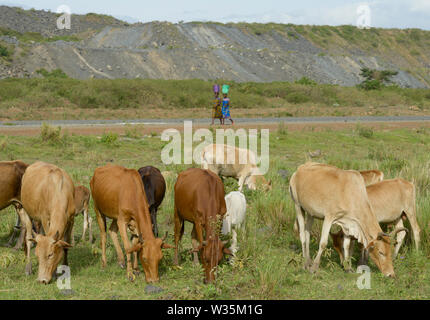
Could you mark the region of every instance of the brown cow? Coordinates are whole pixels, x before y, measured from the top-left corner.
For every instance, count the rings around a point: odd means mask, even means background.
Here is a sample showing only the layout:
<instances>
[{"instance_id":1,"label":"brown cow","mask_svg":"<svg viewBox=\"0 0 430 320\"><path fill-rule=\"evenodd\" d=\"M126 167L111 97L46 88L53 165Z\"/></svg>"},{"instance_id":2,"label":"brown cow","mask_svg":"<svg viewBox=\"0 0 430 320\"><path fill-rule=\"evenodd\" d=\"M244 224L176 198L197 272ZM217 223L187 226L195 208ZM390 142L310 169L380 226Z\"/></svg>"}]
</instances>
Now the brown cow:
<instances>
[{"instance_id":1,"label":"brown cow","mask_svg":"<svg viewBox=\"0 0 430 320\"><path fill-rule=\"evenodd\" d=\"M384 177L384 173L378 170L366 170L364 171L359 171L363 178L366 186L367 186L383 181Z\"/></svg>"},{"instance_id":2,"label":"brown cow","mask_svg":"<svg viewBox=\"0 0 430 320\"><path fill-rule=\"evenodd\" d=\"M20 207L19 201L20 199L21 185L22 177L28 165L21 161L2 161L0 164L0 211L12 205L14 206L18 215L18 210ZM8 242L7 246L12 246L20 227L19 215L12 235Z\"/></svg>"},{"instance_id":3,"label":"brown cow","mask_svg":"<svg viewBox=\"0 0 430 320\"><path fill-rule=\"evenodd\" d=\"M30 240L36 243L36 253L39 263L38 281L46 284L50 282L55 271L64 253L64 264L68 266L67 255L67 248L71 247L70 243L74 220L75 209L74 198L74 185L69 175L63 170L54 165L42 162L36 162L28 167L22 179L21 200L24 210L19 210L20 218L26 229L27 258L26 273L28 275L32 273L30 257ZM33 240L31 231L32 227L31 219L41 222L46 235L35 234Z\"/></svg>"},{"instance_id":4,"label":"brown cow","mask_svg":"<svg viewBox=\"0 0 430 320\"><path fill-rule=\"evenodd\" d=\"M100 230L102 253L102 266L106 267L106 217L111 218L113 220L109 229L109 233L113 241L117 254L118 261L120 266L124 267L124 256L117 236L118 228L122 238L127 257L127 276L132 282L135 278L131 263L131 253L138 251L139 255L145 274L147 282L152 282L159 281L158 269L159 261L163 258L162 248L169 248L169 245L163 243L163 239L157 238L153 235L151 220L143 184L140 176L137 170L124 168L125 167L110 164L96 169L92 178L90 184L96 215ZM127 227L132 227L140 242L132 246L127 236Z\"/></svg>"},{"instance_id":5,"label":"brown cow","mask_svg":"<svg viewBox=\"0 0 430 320\"><path fill-rule=\"evenodd\" d=\"M194 168L190 168L180 174L175 185L175 211L174 215L175 223L175 251L174 264L178 265L178 246L184 232L184 220L193 223L192 240L194 250L194 262L198 263L197 255L196 251L200 251L203 267L205 271L205 283L209 283L215 280L214 271L222 258L224 253L231 254L229 250L224 248L224 244L219 238L220 230L223 217L226 212L226 208L224 188L222 181L217 175L208 170Z\"/></svg>"},{"instance_id":6,"label":"brown cow","mask_svg":"<svg viewBox=\"0 0 430 320\"><path fill-rule=\"evenodd\" d=\"M83 231L81 241L85 241L85 235L88 229L89 231L89 241L91 244L93 239L92 234L92 219L89 214L88 209L90 198L90 191L84 186L75 186L75 192L74 196L76 211L76 215L83 213L84 217ZM75 241L72 235L72 244L74 245ZM73 231L72 234L73 236Z\"/></svg>"},{"instance_id":7,"label":"brown cow","mask_svg":"<svg viewBox=\"0 0 430 320\"><path fill-rule=\"evenodd\" d=\"M382 232L368 198L363 178L358 171L350 170L342 170L333 166L310 162L299 167L290 180L290 193L295 205L303 253L306 269L311 266L311 261L309 252L310 236L313 218L323 219L323 223L318 253L310 270L314 272L318 269L322 253L327 246L328 238L332 224L338 224L347 236L354 237L368 249L372 259L383 274L387 276L395 276L391 256L390 237Z\"/></svg>"}]
</instances>

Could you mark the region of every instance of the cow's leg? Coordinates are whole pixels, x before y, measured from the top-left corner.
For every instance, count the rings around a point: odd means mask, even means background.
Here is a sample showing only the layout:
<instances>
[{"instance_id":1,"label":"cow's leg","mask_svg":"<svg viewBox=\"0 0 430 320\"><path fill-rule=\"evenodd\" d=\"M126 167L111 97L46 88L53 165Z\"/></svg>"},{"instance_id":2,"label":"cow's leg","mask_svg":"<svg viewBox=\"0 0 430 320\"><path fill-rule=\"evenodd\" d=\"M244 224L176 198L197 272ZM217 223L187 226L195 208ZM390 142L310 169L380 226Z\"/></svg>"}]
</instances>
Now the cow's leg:
<instances>
[{"instance_id":1,"label":"cow's leg","mask_svg":"<svg viewBox=\"0 0 430 320\"><path fill-rule=\"evenodd\" d=\"M394 252L393 256L393 260L397 257L398 253L406 235L406 231L401 231L396 234L396 243ZM395 229L402 228L404 228L404 226L402 218L400 218L396 224L395 227Z\"/></svg>"},{"instance_id":2,"label":"cow's leg","mask_svg":"<svg viewBox=\"0 0 430 320\"><path fill-rule=\"evenodd\" d=\"M158 237L158 229L156 216L157 214L157 209L154 204L150 209L150 213L152 225L152 229L155 237Z\"/></svg>"},{"instance_id":3,"label":"cow's leg","mask_svg":"<svg viewBox=\"0 0 430 320\"><path fill-rule=\"evenodd\" d=\"M26 275L31 275L32 273L32 267L30 255L31 251L31 247L32 229L32 223L30 218L26 212L22 207L18 211L20 219L22 223L25 228L26 232L25 231L26 237L26 259L27 263L26 264L25 271Z\"/></svg>"},{"instance_id":4,"label":"cow's leg","mask_svg":"<svg viewBox=\"0 0 430 320\"><path fill-rule=\"evenodd\" d=\"M310 247L310 239L312 228L313 223L314 219L309 213L306 217L305 229L306 245L306 254L308 258L309 256L309 264L311 261L310 250L309 245Z\"/></svg>"},{"instance_id":5,"label":"cow's leg","mask_svg":"<svg viewBox=\"0 0 430 320\"><path fill-rule=\"evenodd\" d=\"M233 254L233 257L235 257L238 249L237 242L237 236L236 227L235 225L232 229L232 243L230 249Z\"/></svg>"},{"instance_id":6,"label":"cow's leg","mask_svg":"<svg viewBox=\"0 0 430 320\"><path fill-rule=\"evenodd\" d=\"M174 209L174 218L175 226L174 230L175 238L175 249L174 264L178 266L178 249L179 243L183 235L184 231L184 220L180 217L177 209L175 204Z\"/></svg>"},{"instance_id":7,"label":"cow's leg","mask_svg":"<svg viewBox=\"0 0 430 320\"><path fill-rule=\"evenodd\" d=\"M304 260L304 268L308 270L310 263L311 265L310 257L307 255L306 246L305 223L305 213L299 205L295 204L296 214L299 232L299 234L302 246L302 252Z\"/></svg>"},{"instance_id":8,"label":"cow's leg","mask_svg":"<svg viewBox=\"0 0 430 320\"><path fill-rule=\"evenodd\" d=\"M246 177L247 176L240 176L238 182L239 187L239 191L242 192Z\"/></svg>"},{"instance_id":9,"label":"cow's leg","mask_svg":"<svg viewBox=\"0 0 430 320\"><path fill-rule=\"evenodd\" d=\"M193 227L191 235L192 239L193 257L193 263L197 265L199 264L198 254L195 250L198 248L200 244L198 240L195 226L194 224Z\"/></svg>"},{"instance_id":10,"label":"cow's leg","mask_svg":"<svg viewBox=\"0 0 430 320\"><path fill-rule=\"evenodd\" d=\"M421 231L417 221L416 215L415 204L412 204L413 207L407 210L406 211L405 213L410 223L414 238L415 245L417 250L419 250L420 238L420 233Z\"/></svg>"},{"instance_id":11,"label":"cow's leg","mask_svg":"<svg viewBox=\"0 0 430 320\"><path fill-rule=\"evenodd\" d=\"M20 225L20 220L18 210L20 209L16 208L17 216L15 226L13 227L13 231L11 237L10 237L8 242L6 246L8 247L12 247L13 243L14 242L16 237L19 232L21 236L22 231L23 227L22 229ZM21 233L20 231L21 229Z\"/></svg>"},{"instance_id":12,"label":"cow's leg","mask_svg":"<svg viewBox=\"0 0 430 320\"><path fill-rule=\"evenodd\" d=\"M135 251L133 253L133 271L135 275L139 275L140 273L139 267L138 264L138 253L139 252ZM132 245L134 248L137 244L138 245L139 240L137 236L136 235L132 235Z\"/></svg>"},{"instance_id":13,"label":"cow's leg","mask_svg":"<svg viewBox=\"0 0 430 320\"><path fill-rule=\"evenodd\" d=\"M345 270L345 271L350 272L351 270L351 251L352 239L348 236L344 235L343 242L344 261L342 263Z\"/></svg>"},{"instance_id":14,"label":"cow's leg","mask_svg":"<svg viewBox=\"0 0 430 320\"><path fill-rule=\"evenodd\" d=\"M15 250L21 250L23 247L25 241L26 231L24 227L21 227L21 229L16 245L12 248Z\"/></svg>"},{"instance_id":15,"label":"cow's leg","mask_svg":"<svg viewBox=\"0 0 430 320\"><path fill-rule=\"evenodd\" d=\"M125 267L124 254L123 254L118 238L118 227L117 220L113 220L109 228L109 234L113 242L117 255L117 260L119 265L123 270Z\"/></svg>"},{"instance_id":16,"label":"cow's leg","mask_svg":"<svg viewBox=\"0 0 430 320\"><path fill-rule=\"evenodd\" d=\"M88 211L85 209L83 213L84 217L83 225L83 229L81 238L81 242L84 242L85 240L85 236L88 229Z\"/></svg>"},{"instance_id":17,"label":"cow's leg","mask_svg":"<svg viewBox=\"0 0 430 320\"><path fill-rule=\"evenodd\" d=\"M127 229L128 221L125 221L123 217L125 215L121 212L117 221L117 225L119 229L124 245L124 249L126 250L127 268L127 276L130 281L134 281L136 277L135 276L133 272L133 270L131 262L131 253L129 253L130 248L131 250L131 245L127 235Z\"/></svg>"},{"instance_id":18,"label":"cow's leg","mask_svg":"<svg viewBox=\"0 0 430 320\"><path fill-rule=\"evenodd\" d=\"M72 240L73 243L73 233L74 221L74 217L71 217L68 223L64 238L66 242L70 244ZM63 264L67 266L68 266L68 248L64 248L64 257Z\"/></svg>"},{"instance_id":19,"label":"cow's leg","mask_svg":"<svg viewBox=\"0 0 430 320\"><path fill-rule=\"evenodd\" d=\"M323 222L322 230L321 233L321 237L320 241L319 248L317 255L310 270L312 272L310 273L314 273L318 270L322 254L327 245L331 226L333 221L326 218L325 218Z\"/></svg>"},{"instance_id":20,"label":"cow's leg","mask_svg":"<svg viewBox=\"0 0 430 320\"><path fill-rule=\"evenodd\" d=\"M106 242L107 238L106 229L106 217L103 215L101 213L96 206L94 206L95 212L100 231L100 236L102 255L102 268L105 268L107 263L106 254Z\"/></svg>"}]
</instances>

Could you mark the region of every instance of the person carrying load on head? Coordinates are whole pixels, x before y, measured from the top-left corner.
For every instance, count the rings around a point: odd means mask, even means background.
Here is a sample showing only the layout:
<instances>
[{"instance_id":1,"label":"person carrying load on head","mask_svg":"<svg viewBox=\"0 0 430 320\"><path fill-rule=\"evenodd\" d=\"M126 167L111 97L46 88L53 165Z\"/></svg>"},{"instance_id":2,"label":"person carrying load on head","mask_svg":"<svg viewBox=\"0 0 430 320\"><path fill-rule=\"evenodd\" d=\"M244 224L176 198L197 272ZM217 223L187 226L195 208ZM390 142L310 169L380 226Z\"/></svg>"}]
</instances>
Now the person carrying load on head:
<instances>
[{"instance_id":1,"label":"person carrying load on head","mask_svg":"<svg viewBox=\"0 0 430 320\"><path fill-rule=\"evenodd\" d=\"M228 97L229 90L229 86L227 85L223 85L222 90L222 91L224 98L222 101L222 111L223 119L223 124L225 124L225 119L229 119L233 126L234 122L232 118L231 119L230 110L230 100Z\"/></svg>"},{"instance_id":2,"label":"person carrying load on head","mask_svg":"<svg viewBox=\"0 0 430 320\"><path fill-rule=\"evenodd\" d=\"M221 104L221 99L219 96L220 89L219 85L214 85L213 88L214 94L214 98L212 116L212 126L214 123L215 119L219 119L221 126L223 123L223 118Z\"/></svg>"}]
</instances>

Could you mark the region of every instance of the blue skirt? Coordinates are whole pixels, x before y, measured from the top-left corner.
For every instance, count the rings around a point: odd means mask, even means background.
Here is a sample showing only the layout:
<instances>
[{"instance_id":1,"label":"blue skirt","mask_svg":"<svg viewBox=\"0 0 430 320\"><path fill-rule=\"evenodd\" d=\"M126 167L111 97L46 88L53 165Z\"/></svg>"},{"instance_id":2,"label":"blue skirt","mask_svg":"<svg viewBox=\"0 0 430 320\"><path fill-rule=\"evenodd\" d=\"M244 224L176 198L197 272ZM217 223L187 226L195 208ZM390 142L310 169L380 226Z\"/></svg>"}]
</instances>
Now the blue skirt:
<instances>
[{"instance_id":1,"label":"blue skirt","mask_svg":"<svg viewBox=\"0 0 430 320\"><path fill-rule=\"evenodd\" d=\"M224 118L230 118L231 116L230 117L230 112L229 107L222 107L222 113Z\"/></svg>"}]
</instances>

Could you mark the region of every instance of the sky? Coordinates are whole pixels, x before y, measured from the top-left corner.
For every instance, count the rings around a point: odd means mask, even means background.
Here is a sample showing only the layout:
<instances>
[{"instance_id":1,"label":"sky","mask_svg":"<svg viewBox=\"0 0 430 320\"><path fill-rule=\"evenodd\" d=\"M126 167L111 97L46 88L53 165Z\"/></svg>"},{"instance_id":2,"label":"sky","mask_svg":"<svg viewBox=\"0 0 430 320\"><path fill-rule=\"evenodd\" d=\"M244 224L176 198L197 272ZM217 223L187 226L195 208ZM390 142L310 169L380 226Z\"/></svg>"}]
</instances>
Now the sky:
<instances>
[{"instance_id":1,"label":"sky","mask_svg":"<svg viewBox=\"0 0 430 320\"><path fill-rule=\"evenodd\" d=\"M21 0L0 1L0 5L8 5L19 6L25 9L35 8L55 11L60 5L68 5L73 13L80 14L91 12L111 15L129 22L169 21L173 22L186 21L251 22L269 22L320 25L342 25L347 24L356 25L362 14L356 12L361 5L367 5L370 9L370 26L386 28L418 28L430 30L430 0L369 0L365 2L361 1L321 0L216 0L121 0L68 0L35 0L31 1Z\"/></svg>"}]
</instances>

